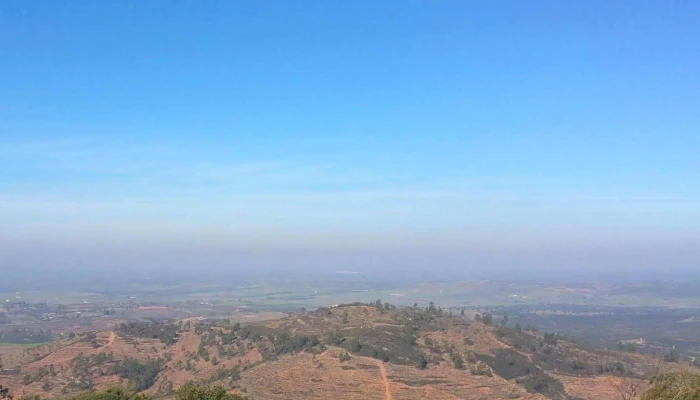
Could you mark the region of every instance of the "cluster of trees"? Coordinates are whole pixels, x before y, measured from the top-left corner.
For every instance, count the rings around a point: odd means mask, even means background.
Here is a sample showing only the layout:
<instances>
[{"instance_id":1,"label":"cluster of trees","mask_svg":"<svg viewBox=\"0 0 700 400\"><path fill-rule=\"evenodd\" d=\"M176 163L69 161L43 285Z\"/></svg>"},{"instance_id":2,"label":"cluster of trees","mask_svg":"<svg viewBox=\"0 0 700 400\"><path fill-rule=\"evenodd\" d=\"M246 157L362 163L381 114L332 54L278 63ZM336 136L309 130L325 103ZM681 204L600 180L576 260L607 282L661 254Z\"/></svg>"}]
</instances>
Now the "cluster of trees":
<instances>
[{"instance_id":1,"label":"cluster of trees","mask_svg":"<svg viewBox=\"0 0 700 400\"><path fill-rule=\"evenodd\" d=\"M175 400L247 400L247 398L236 394L229 394L225 388L218 386L209 386L190 382L181 387L173 393ZM61 400L154 400L151 395L140 393L132 389L116 387L96 392L85 392L73 397L64 398ZM5 399L13 399L13 395L5 388L0 385L0 398ZM40 396L36 395L20 397L20 400L40 400Z\"/></svg>"},{"instance_id":2,"label":"cluster of trees","mask_svg":"<svg viewBox=\"0 0 700 400\"><path fill-rule=\"evenodd\" d=\"M429 304L426 308L426 312L430 315L438 316L442 316L445 314L444 313L441 307L436 307L435 303L431 301Z\"/></svg>"},{"instance_id":3,"label":"cluster of trees","mask_svg":"<svg viewBox=\"0 0 700 400\"><path fill-rule=\"evenodd\" d=\"M480 356L484 362L488 364L496 373L506 379L511 379L527 375L535 371L537 368L529 359L513 349L498 349L495 353L495 357L485 356Z\"/></svg>"},{"instance_id":4,"label":"cluster of trees","mask_svg":"<svg viewBox=\"0 0 700 400\"><path fill-rule=\"evenodd\" d=\"M342 333L336 330L334 330L327 333L325 339L326 343L334 346L338 346L342 345L345 341L346 339L342 334Z\"/></svg>"},{"instance_id":5,"label":"cluster of trees","mask_svg":"<svg viewBox=\"0 0 700 400\"><path fill-rule=\"evenodd\" d=\"M558 340L557 335L554 333L545 333L543 337L543 340L544 344L548 344L553 346L557 346Z\"/></svg>"},{"instance_id":6,"label":"cluster of trees","mask_svg":"<svg viewBox=\"0 0 700 400\"><path fill-rule=\"evenodd\" d=\"M164 322L135 322L133 323L123 323L117 326L117 331L123 335L146 338L153 339L158 339L167 345L171 345L177 342L179 335L179 327L175 324Z\"/></svg>"},{"instance_id":7,"label":"cluster of trees","mask_svg":"<svg viewBox=\"0 0 700 400\"><path fill-rule=\"evenodd\" d=\"M429 348L430 352L436 354L449 353L450 358L455 368L460 369L464 369L464 361L460 353L453 344L451 345L445 342L441 345L437 343L430 337L426 336L424 339L425 346Z\"/></svg>"},{"instance_id":8,"label":"cluster of trees","mask_svg":"<svg viewBox=\"0 0 700 400\"><path fill-rule=\"evenodd\" d=\"M559 380L548 375L538 370L524 378L519 379L518 383L524 387L529 393L540 393L550 398L562 398L565 392L563 384Z\"/></svg>"},{"instance_id":9,"label":"cluster of trees","mask_svg":"<svg viewBox=\"0 0 700 400\"><path fill-rule=\"evenodd\" d=\"M93 386L93 377L92 368L96 365L91 357L86 356L82 353L81 353L71 361L71 365L73 381L71 383L72 386L82 390L92 390Z\"/></svg>"},{"instance_id":10,"label":"cluster of trees","mask_svg":"<svg viewBox=\"0 0 700 400\"><path fill-rule=\"evenodd\" d=\"M375 307L379 312L385 312L393 310L396 310L396 306L391 304L388 302L383 303L379 298L375 303L369 304Z\"/></svg>"},{"instance_id":11,"label":"cluster of trees","mask_svg":"<svg viewBox=\"0 0 700 400\"><path fill-rule=\"evenodd\" d=\"M14 328L0 331L0 342L16 344L41 343L50 342L54 337L52 332L50 329L44 330L36 330L28 328L22 328L16 327Z\"/></svg>"},{"instance_id":12,"label":"cluster of trees","mask_svg":"<svg viewBox=\"0 0 700 400\"><path fill-rule=\"evenodd\" d=\"M213 387L201 385L194 383L187 383L175 392L175 396L176 400L246 400L246 398L235 394L229 394L223 387L217 386Z\"/></svg>"},{"instance_id":13,"label":"cluster of trees","mask_svg":"<svg viewBox=\"0 0 700 400\"><path fill-rule=\"evenodd\" d=\"M262 339L262 335L251 327L246 326L240 329L236 332L237 335L241 340L245 340L249 339L255 342L259 341Z\"/></svg>"},{"instance_id":14,"label":"cluster of trees","mask_svg":"<svg viewBox=\"0 0 700 400\"><path fill-rule=\"evenodd\" d=\"M246 351L252 345L244 341L251 341L255 343L259 343L258 348L261 352L265 360L276 359L279 355L294 353L311 349L322 350L323 345L317 336L313 335L294 334L286 328L278 329L273 329L257 326L243 326L239 323L235 323L232 327L221 327L210 324L198 324L194 326L195 332L202 335L197 351L194 355L195 361L201 358L215 366L219 363L219 359L210 356L209 346L216 346L219 356L228 358ZM341 335L337 341L344 341Z\"/></svg>"},{"instance_id":15,"label":"cluster of trees","mask_svg":"<svg viewBox=\"0 0 700 400\"><path fill-rule=\"evenodd\" d=\"M596 372L601 375L604 374L622 375L626 373L626 369L623 363L619 361L610 362L603 364L599 364L596 368Z\"/></svg>"},{"instance_id":16,"label":"cluster of trees","mask_svg":"<svg viewBox=\"0 0 700 400\"><path fill-rule=\"evenodd\" d=\"M210 382L221 381L219 380L227 379L232 382L240 379L240 372L239 367L235 366L231 368L219 368L215 373L215 374L210 377Z\"/></svg>"},{"instance_id":17,"label":"cluster of trees","mask_svg":"<svg viewBox=\"0 0 700 400\"><path fill-rule=\"evenodd\" d=\"M201 335L200 343L196 353L194 355L194 360L197 361L201 358L215 365L220 361L215 356L211 356L211 347L216 347L216 352L219 357L228 359L246 352L251 344L245 341L257 343L271 342L269 346L261 345L259 347L264 356L271 358L277 357L277 351L273 348L275 344L275 330L260 326L243 326L237 322L231 325L231 321L226 319L217 322L199 323L194 325L194 329L195 333ZM191 327L185 325L184 328L188 329Z\"/></svg>"},{"instance_id":18,"label":"cluster of trees","mask_svg":"<svg viewBox=\"0 0 700 400\"><path fill-rule=\"evenodd\" d=\"M367 329L355 337L345 337L339 330L332 330L326 333L324 337L324 342L329 345L336 346L340 346L350 353L375 358L384 362L394 361L403 364L409 365L417 360L420 350L416 345L417 338L415 334L417 328L413 325L408 323L399 329L393 327L391 328L378 327L371 329Z\"/></svg>"},{"instance_id":19,"label":"cluster of trees","mask_svg":"<svg viewBox=\"0 0 700 400\"><path fill-rule=\"evenodd\" d=\"M205 342L202 340L198 346L197 355L203 359L208 362L210 360L209 356L209 352L205 346Z\"/></svg>"},{"instance_id":20,"label":"cluster of trees","mask_svg":"<svg viewBox=\"0 0 700 400\"><path fill-rule=\"evenodd\" d=\"M34 382L37 382L48 376L56 376L55 366L52 364L48 366L43 366L38 369L34 374L27 374L23 376L22 384L26 386Z\"/></svg>"},{"instance_id":21,"label":"cluster of trees","mask_svg":"<svg viewBox=\"0 0 700 400\"><path fill-rule=\"evenodd\" d=\"M550 398L562 398L564 393L564 388L562 383L555 378L547 374L527 357L513 349L497 349L494 356L482 355L475 355L480 360L470 366L470 372L474 375L485 375L490 376L494 373L508 380L513 379L531 393L540 393L545 395Z\"/></svg>"},{"instance_id":22,"label":"cluster of trees","mask_svg":"<svg viewBox=\"0 0 700 400\"><path fill-rule=\"evenodd\" d=\"M275 336L274 340L276 353L278 355L292 353L294 353L314 347L320 344L318 337L314 335L293 335L287 332L283 332Z\"/></svg>"},{"instance_id":23,"label":"cluster of trees","mask_svg":"<svg viewBox=\"0 0 700 400\"><path fill-rule=\"evenodd\" d=\"M666 362L671 362L676 363L679 361L680 357L679 353L674 349L670 349L672 350L663 356L663 360Z\"/></svg>"},{"instance_id":24,"label":"cluster of trees","mask_svg":"<svg viewBox=\"0 0 700 400\"><path fill-rule=\"evenodd\" d=\"M483 315L481 314L476 314L475 316L475 320L479 322L481 322L486 325L492 325L493 321L493 317L491 313L484 313Z\"/></svg>"},{"instance_id":25,"label":"cluster of trees","mask_svg":"<svg viewBox=\"0 0 700 400\"><path fill-rule=\"evenodd\" d=\"M451 359L456 369L463 369L464 367L464 361L460 353L453 347L450 354Z\"/></svg>"},{"instance_id":26,"label":"cluster of trees","mask_svg":"<svg viewBox=\"0 0 700 400\"><path fill-rule=\"evenodd\" d=\"M74 378L70 385L81 390L92 390L94 375L113 374L118 375L120 378L127 379L132 387L137 391L141 391L149 388L153 385L165 362L161 359L148 360L143 362L133 358L129 358L119 361L115 361L112 353L101 353L89 356L87 356L81 353L71 361L71 371ZM51 374L51 365L47 373Z\"/></svg>"},{"instance_id":27,"label":"cluster of trees","mask_svg":"<svg viewBox=\"0 0 700 400\"><path fill-rule=\"evenodd\" d=\"M347 341L343 341L345 347L349 352L353 353L358 354L362 353L366 355L380 360L384 362L390 361L389 353L385 350L381 348L375 348L366 344L362 344L357 338L353 338ZM348 358L349 360L349 354L346 353Z\"/></svg>"},{"instance_id":28,"label":"cluster of trees","mask_svg":"<svg viewBox=\"0 0 700 400\"><path fill-rule=\"evenodd\" d=\"M151 387L159 374L164 363L162 359L156 359L143 362L133 358L126 358L115 366L114 371L115 374L122 378L127 379L136 391L142 391Z\"/></svg>"}]
</instances>

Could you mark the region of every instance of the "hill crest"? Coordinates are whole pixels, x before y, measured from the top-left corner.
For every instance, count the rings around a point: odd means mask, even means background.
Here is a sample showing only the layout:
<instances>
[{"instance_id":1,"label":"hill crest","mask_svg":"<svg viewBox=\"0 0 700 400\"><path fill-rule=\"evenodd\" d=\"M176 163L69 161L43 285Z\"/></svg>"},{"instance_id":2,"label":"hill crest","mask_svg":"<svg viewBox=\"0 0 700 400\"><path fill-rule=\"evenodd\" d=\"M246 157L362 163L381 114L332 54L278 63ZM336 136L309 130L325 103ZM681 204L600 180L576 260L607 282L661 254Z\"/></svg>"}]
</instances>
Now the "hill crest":
<instances>
[{"instance_id":1,"label":"hill crest","mask_svg":"<svg viewBox=\"0 0 700 400\"><path fill-rule=\"evenodd\" d=\"M246 324L228 320L161 322L136 322L117 325L112 331L86 333L73 338L30 350L10 364L6 363L0 382L14 392L53 397L118 385L128 385L150 394L166 397L189 380L222 385L234 392L247 394L251 399L422 399L426 398L463 399L518 398L524 399L619 398L619 392L631 384L641 388L661 362L643 355L592 349L568 341L554 334L544 334L508 326L506 320L496 323L488 313L475 319L447 313L431 304L427 308L394 306L379 302L373 304L338 305L265 322Z\"/></svg>"}]
</instances>

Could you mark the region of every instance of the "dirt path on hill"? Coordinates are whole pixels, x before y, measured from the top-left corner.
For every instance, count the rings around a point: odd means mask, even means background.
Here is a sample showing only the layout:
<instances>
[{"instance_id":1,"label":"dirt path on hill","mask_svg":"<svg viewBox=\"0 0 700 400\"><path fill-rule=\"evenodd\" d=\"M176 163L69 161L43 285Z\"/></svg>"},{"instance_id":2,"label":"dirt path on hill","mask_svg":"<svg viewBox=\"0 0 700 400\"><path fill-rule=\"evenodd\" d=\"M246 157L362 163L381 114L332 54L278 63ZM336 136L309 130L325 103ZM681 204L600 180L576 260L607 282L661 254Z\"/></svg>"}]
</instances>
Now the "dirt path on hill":
<instances>
[{"instance_id":1,"label":"dirt path on hill","mask_svg":"<svg viewBox=\"0 0 700 400\"><path fill-rule=\"evenodd\" d=\"M377 361L380 371L381 376L385 387L385 399L388 400L393 400L393 397L390 390L389 381L387 377L387 374L386 369L383 362L381 361Z\"/></svg>"},{"instance_id":2,"label":"dirt path on hill","mask_svg":"<svg viewBox=\"0 0 700 400\"><path fill-rule=\"evenodd\" d=\"M116 336L115 332L111 331L110 334L108 338L108 343L103 347L106 348L110 346L111 346L116 338Z\"/></svg>"}]
</instances>

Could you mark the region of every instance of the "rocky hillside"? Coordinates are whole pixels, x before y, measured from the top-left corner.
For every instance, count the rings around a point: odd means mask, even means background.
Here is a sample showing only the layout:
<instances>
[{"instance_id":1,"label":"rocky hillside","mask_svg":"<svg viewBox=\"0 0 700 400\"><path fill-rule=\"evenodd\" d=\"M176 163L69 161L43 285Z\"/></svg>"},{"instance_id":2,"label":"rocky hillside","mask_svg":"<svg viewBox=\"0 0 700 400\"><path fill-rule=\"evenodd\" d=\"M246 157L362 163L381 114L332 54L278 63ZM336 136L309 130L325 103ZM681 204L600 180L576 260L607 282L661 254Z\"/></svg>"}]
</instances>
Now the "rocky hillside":
<instances>
[{"instance_id":1,"label":"rocky hillside","mask_svg":"<svg viewBox=\"0 0 700 400\"><path fill-rule=\"evenodd\" d=\"M175 389L190 381L220 385L253 399L544 399L614 399L643 391L649 377L661 369L682 368L678 365L641 355L591 349L565 340L553 334L543 334L507 325L507 321L496 321L488 314L472 320L460 315L448 315L435 306L399 308L384 304L365 305L357 304L326 308L264 323L244 324L227 320L206 321L193 319L170 323L143 322L118 325L111 331L85 334L60 342L26 351L21 357L5 360L0 383L16 394L36 394L42 397L61 397L87 390L95 390L125 384L154 396L170 397Z\"/></svg>"}]
</instances>

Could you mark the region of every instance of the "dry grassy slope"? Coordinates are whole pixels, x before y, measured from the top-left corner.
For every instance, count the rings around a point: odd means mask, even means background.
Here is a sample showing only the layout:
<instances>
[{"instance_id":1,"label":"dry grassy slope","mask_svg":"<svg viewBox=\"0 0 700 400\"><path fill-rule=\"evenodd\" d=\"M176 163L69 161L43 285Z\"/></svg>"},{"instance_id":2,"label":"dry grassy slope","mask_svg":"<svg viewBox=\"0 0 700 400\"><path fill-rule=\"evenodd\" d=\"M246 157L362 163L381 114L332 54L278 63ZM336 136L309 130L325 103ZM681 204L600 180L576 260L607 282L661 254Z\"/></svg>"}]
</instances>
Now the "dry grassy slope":
<instances>
[{"instance_id":1,"label":"dry grassy slope","mask_svg":"<svg viewBox=\"0 0 700 400\"><path fill-rule=\"evenodd\" d=\"M471 375L468 371L457 370L447 365L434 366L426 370L419 370L414 367L384 363L373 358L354 356L348 361L340 362L338 356L342 349L330 347L320 355L303 353L260 364L243 374L240 383L253 399L288 400L315 399L319 400L332 399L374 399L383 400L388 398L412 400L427 399L478 399L482 398L497 399L515 398L528 399L540 399L544 397L530 394L517 385L497 377L490 378ZM386 375L386 384L383 378L380 366L384 367Z\"/></svg>"},{"instance_id":2,"label":"dry grassy slope","mask_svg":"<svg viewBox=\"0 0 700 400\"><path fill-rule=\"evenodd\" d=\"M491 377L472 374L469 369L484 361L493 362L496 353L503 352L537 366L561 382L567 395L583 398L607 400L616 398L621 379L589 371L595 366L613 362L622 356L612 352L586 350L570 343L560 342L555 346L540 346L535 335L504 330L457 317L437 316L410 309L381 312L367 305L324 309L297 316L239 327L224 321L207 324L196 320L184 325L175 344L167 345L157 339L132 337L109 331L32 350L26 353L19 363L20 375L0 375L0 384L8 386L16 393L34 393L44 396L60 396L77 391L75 361L79 354L88 357L110 354L112 359L101 366L91 365L89 370L95 390L123 383L110 367L129 357L143 361L163 359L163 365L148 392L165 396L170 389L190 380L218 383L248 394L253 400L272 399L535 399L543 396L528 393L515 379L505 379L496 373ZM652 371L656 361L641 355L623 355L627 369L639 373ZM300 336L315 336L327 342L327 347L283 349L285 337L291 344ZM574 374L557 357L585 362L589 370ZM339 354L348 350L353 339L358 339L363 346L359 354L352 354L350 360L340 362ZM465 369L456 369L449 352L458 353L465 361ZM26 384L22 382L25 375L36 376L52 367L53 373ZM430 365L424 371L416 368L416 360L424 354ZM345 340L335 343L329 341L332 333ZM390 362L384 363L367 355L383 358L385 354ZM549 356L543 353L547 347L553 348ZM418 339L409 344L411 334ZM241 379L230 380L238 372Z\"/></svg>"},{"instance_id":3,"label":"dry grassy slope","mask_svg":"<svg viewBox=\"0 0 700 400\"><path fill-rule=\"evenodd\" d=\"M127 339L116 336L113 332L102 332L97 334L96 340L85 340L84 336L71 341L62 343L61 346L49 347L53 351L35 351L25 355L26 361L19 366L21 374L0 376L0 383L10 387L14 393L38 394L42 396L60 396L79 390L67 387L77 379L71 367L72 363L79 355L92 356L102 353L112 353L115 360L122 360L127 357L143 360L161 357L165 351L165 346L157 340ZM100 389L119 384L120 380L115 376L101 376L94 368L94 389ZM22 384L25 375L36 376L42 370L47 370L51 368L54 373L29 384Z\"/></svg>"}]
</instances>

